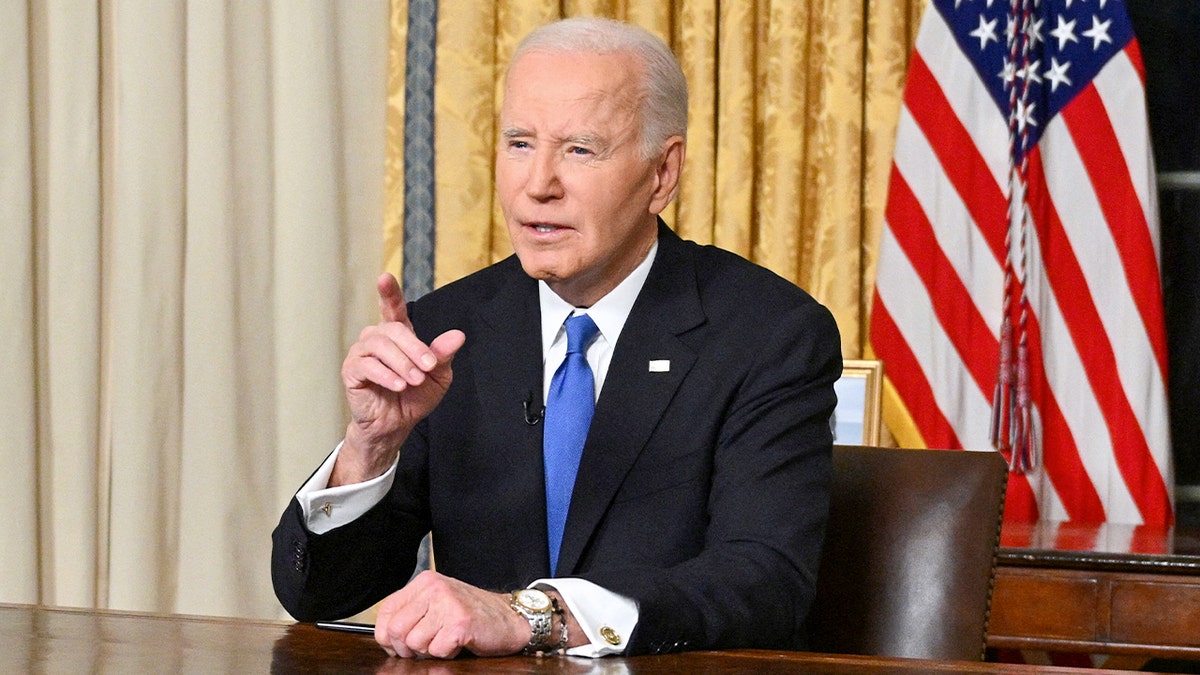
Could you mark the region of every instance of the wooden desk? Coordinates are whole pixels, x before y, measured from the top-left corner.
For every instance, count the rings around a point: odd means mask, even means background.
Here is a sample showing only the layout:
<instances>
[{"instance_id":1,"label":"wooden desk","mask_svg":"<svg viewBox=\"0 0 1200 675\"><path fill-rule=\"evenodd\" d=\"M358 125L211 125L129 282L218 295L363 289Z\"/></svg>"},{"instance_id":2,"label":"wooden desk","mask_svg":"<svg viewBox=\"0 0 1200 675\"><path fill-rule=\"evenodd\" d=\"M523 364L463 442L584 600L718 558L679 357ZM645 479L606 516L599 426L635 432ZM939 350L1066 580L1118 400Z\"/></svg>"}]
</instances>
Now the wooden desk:
<instances>
[{"instance_id":1,"label":"wooden desk","mask_svg":"<svg viewBox=\"0 0 1200 675\"><path fill-rule=\"evenodd\" d=\"M1160 529L1128 526L1093 526L1047 522L1035 524L1004 523L988 634L988 647L1078 652L1181 659L1200 659L1200 532L1183 528Z\"/></svg>"},{"instance_id":2,"label":"wooden desk","mask_svg":"<svg viewBox=\"0 0 1200 675\"><path fill-rule=\"evenodd\" d=\"M369 636L319 630L311 625L41 608L0 604L0 673L173 673L275 673L346 673L452 675L459 673L586 675L663 675L681 673L779 673L812 672L839 674L974 673L1056 673L1081 675L1107 671L965 662L950 662L761 651L695 652L672 655L606 659L510 657L495 659L462 658L452 661L389 659Z\"/></svg>"}]
</instances>

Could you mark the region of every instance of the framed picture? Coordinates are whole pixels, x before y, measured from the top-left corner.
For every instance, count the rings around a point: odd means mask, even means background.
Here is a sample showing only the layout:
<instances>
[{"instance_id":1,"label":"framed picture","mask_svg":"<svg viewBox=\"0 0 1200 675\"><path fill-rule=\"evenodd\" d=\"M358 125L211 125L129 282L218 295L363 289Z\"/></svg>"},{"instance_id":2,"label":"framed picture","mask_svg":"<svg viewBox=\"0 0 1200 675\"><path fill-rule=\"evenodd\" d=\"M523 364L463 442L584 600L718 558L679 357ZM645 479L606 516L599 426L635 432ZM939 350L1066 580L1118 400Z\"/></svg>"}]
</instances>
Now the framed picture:
<instances>
[{"instance_id":1,"label":"framed picture","mask_svg":"<svg viewBox=\"0 0 1200 675\"><path fill-rule=\"evenodd\" d=\"M831 423L834 434L834 443L841 445L878 445L881 437L881 412L883 363L877 360L844 360L842 377L834 384L838 400Z\"/></svg>"}]
</instances>

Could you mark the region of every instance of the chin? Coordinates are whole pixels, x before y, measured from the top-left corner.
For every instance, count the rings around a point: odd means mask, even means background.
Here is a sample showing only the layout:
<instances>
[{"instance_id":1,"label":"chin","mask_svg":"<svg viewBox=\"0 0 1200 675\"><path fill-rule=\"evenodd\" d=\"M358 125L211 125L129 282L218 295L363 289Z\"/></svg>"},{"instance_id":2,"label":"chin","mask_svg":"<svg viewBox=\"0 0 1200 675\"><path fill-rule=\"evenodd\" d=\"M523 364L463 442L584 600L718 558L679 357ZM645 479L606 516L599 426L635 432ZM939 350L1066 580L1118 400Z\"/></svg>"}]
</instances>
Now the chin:
<instances>
[{"instance_id":1,"label":"chin","mask_svg":"<svg viewBox=\"0 0 1200 675\"><path fill-rule=\"evenodd\" d=\"M526 274L535 279L550 282L563 278L560 267L555 261L546 259L546 257L535 252L523 251L517 249L517 255Z\"/></svg>"},{"instance_id":2,"label":"chin","mask_svg":"<svg viewBox=\"0 0 1200 675\"><path fill-rule=\"evenodd\" d=\"M549 283L555 281L560 278L553 271L544 267L530 264L525 264L522 260L522 266L525 273L529 276L537 280L545 281Z\"/></svg>"}]
</instances>

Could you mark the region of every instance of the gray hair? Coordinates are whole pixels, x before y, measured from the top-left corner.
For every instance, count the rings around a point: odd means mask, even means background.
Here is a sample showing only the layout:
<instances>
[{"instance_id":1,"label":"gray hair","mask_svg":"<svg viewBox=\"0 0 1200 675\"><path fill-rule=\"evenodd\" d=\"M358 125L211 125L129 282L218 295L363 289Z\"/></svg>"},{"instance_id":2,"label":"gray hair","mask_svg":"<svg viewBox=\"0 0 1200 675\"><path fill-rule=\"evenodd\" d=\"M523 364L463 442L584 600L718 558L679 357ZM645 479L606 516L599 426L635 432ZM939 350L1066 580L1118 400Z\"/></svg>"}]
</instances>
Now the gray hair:
<instances>
[{"instance_id":1,"label":"gray hair","mask_svg":"<svg viewBox=\"0 0 1200 675\"><path fill-rule=\"evenodd\" d=\"M562 20L539 27L526 36L515 49L509 68L522 56L531 52L570 53L593 52L615 52L631 54L642 66L639 106L641 153L644 159L652 158L667 138L676 135L686 138L688 118L688 96L686 79L676 58L667 45L655 35L640 27L610 19L594 17L576 17Z\"/></svg>"}]
</instances>

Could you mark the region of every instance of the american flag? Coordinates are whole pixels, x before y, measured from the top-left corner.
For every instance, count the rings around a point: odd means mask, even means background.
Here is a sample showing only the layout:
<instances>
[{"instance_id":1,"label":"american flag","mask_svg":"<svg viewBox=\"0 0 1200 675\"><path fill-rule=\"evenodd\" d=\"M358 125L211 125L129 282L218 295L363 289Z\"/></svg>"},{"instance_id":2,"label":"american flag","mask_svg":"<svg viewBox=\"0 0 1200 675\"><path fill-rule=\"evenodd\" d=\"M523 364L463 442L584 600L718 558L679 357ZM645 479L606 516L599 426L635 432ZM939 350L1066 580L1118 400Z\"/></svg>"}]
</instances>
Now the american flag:
<instances>
[{"instance_id":1,"label":"american flag","mask_svg":"<svg viewBox=\"0 0 1200 675\"><path fill-rule=\"evenodd\" d=\"M926 10L909 67L890 180L870 331L872 352L885 363L885 416L901 445L1002 450L1012 466L1005 518L1163 525L1172 522L1172 482L1166 396L1167 367L1154 174L1147 127L1144 67L1124 5L1118 0L933 0Z\"/></svg>"}]
</instances>

